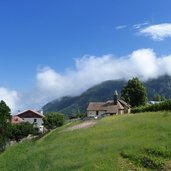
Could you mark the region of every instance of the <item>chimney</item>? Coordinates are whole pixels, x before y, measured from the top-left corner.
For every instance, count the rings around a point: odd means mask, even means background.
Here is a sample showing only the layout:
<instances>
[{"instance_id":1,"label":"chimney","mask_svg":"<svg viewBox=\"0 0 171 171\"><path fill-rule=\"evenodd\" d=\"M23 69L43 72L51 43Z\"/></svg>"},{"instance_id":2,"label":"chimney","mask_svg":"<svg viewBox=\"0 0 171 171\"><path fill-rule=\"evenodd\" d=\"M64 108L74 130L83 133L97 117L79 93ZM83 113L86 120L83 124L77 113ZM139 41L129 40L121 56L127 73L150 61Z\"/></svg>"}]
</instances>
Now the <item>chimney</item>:
<instances>
[{"instance_id":1,"label":"chimney","mask_svg":"<svg viewBox=\"0 0 171 171\"><path fill-rule=\"evenodd\" d=\"M117 105L118 98L118 94L117 90L115 90L114 95L114 105Z\"/></svg>"},{"instance_id":2,"label":"chimney","mask_svg":"<svg viewBox=\"0 0 171 171\"><path fill-rule=\"evenodd\" d=\"M37 111L39 112L39 113L43 115L43 109L41 109Z\"/></svg>"}]
</instances>

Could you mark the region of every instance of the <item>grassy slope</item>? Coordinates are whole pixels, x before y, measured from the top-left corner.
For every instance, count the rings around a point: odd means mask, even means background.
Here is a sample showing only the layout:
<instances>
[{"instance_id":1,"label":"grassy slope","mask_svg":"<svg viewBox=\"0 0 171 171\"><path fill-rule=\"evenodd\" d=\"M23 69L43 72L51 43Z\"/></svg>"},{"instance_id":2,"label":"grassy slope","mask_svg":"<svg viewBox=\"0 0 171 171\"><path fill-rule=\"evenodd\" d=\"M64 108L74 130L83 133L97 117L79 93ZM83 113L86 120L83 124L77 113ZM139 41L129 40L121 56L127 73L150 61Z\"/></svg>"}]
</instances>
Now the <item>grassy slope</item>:
<instances>
[{"instance_id":1,"label":"grassy slope","mask_svg":"<svg viewBox=\"0 0 171 171\"><path fill-rule=\"evenodd\" d=\"M143 166L141 162L141 156L147 156L157 161L157 163L164 163L168 169L171 158L171 113L163 112L151 113L132 115L127 115L107 117L99 120L95 126L90 128L72 131L73 132L61 132L66 126L55 130L38 141L28 141L13 146L7 150L7 151L0 155L0 171L40 171L73 170L73 171L78 170L94 170L109 170L124 170L135 169L140 170ZM126 158L124 158L119 154L123 153ZM147 148L149 152L145 151Z\"/></svg>"}]
</instances>

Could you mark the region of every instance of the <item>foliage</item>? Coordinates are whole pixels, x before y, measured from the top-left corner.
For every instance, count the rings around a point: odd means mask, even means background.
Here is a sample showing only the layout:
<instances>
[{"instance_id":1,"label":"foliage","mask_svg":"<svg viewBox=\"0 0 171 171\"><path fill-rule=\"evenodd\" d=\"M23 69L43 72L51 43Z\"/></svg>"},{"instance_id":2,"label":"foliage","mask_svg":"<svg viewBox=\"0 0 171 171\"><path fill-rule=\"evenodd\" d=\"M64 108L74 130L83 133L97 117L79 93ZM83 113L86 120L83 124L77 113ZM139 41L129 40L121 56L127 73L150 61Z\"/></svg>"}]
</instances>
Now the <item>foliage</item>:
<instances>
[{"instance_id":1,"label":"foliage","mask_svg":"<svg viewBox=\"0 0 171 171\"><path fill-rule=\"evenodd\" d=\"M56 129L37 141L27 141L14 145L4 152L0 157L0 170L5 171L28 171L67 170L73 171L78 170L108 171L123 170L123 171L130 170L171 170L169 163L171 160L171 147L170 138L171 112L156 112L152 113L145 113L137 115L127 114L129 115L121 115L106 117L96 121L98 123L93 127L66 132L66 127L77 124L77 122L65 125L62 127Z\"/></svg>"},{"instance_id":2,"label":"foliage","mask_svg":"<svg viewBox=\"0 0 171 171\"><path fill-rule=\"evenodd\" d=\"M123 99L129 104L133 107L138 106L145 105L147 102L147 94L146 89L141 81L137 78L133 78L132 80L129 80L127 85L123 87L123 88L121 92L121 98Z\"/></svg>"},{"instance_id":3,"label":"foliage","mask_svg":"<svg viewBox=\"0 0 171 171\"><path fill-rule=\"evenodd\" d=\"M11 128L11 134L10 139L13 140L19 141L23 138L28 136L30 134L37 134L38 132L38 128L34 127L34 125L28 122L23 122L21 123L12 125Z\"/></svg>"},{"instance_id":4,"label":"foliage","mask_svg":"<svg viewBox=\"0 0 171 171\"><path fill-rule=\"evenodd\" d=\"M1 100L0 105L0 151L3 151L5 148L6 144L9 139L10 133L11 120L10 109L3 100L2 102Z\"/></svg>"},{"instance_id":5,"label":"foliage","mask_svg":"<svg viewBox=\"0 0 171 171\"><path fill-rule=\"evenodd\" d=\"M44 126L50 129L52 129L63 125L64 123L64 116L65 115L54 112L51 112L51 113L46 114L44 118L43 117Z\"/></svg>"},{"instance_id":6,"label":"foliage","mask_svg":"<svg viewBox=\"0 0 171 171\"><path fill-rule=\"evenodd\" d=\"M145 112L160 111L170 111L171 109L171 100L165 100L167 101L162 101L164 102L148 105L142 106L133 108L131 111L133 113Z\"/></svg>"},{"instance_id":7,"label":"foliage","mask_svg":"<svg viewBox=\"0 0 171 171\"><path fill-rule=\"evenodd\" d=\"M153 99L153 101L165 101L166 100L165 96L161 95L157 93L155 93Z\"/></svg>"},{"instance_id":8,"label":"foliage","mask_svg":"<svg viewBox=\"0 0 171 171\"><path fill-rule=\"evenodd\" d=\"M77 118L81 118L82 119L88 116L87 115L86 113L78 113L77 116Z\"/></svg>"},{"instance_id":9,"label":"foliage","mask_svg":"<svg viewBox=\"0 0 171 171\"><path fill-rule=\"evenodd\" d=\"M82 119L88 116L87 115L86 113L80 113L73 115L69 115L68 118L70 119L74 119L81 118Z\"/></svg>"}]
</instances>

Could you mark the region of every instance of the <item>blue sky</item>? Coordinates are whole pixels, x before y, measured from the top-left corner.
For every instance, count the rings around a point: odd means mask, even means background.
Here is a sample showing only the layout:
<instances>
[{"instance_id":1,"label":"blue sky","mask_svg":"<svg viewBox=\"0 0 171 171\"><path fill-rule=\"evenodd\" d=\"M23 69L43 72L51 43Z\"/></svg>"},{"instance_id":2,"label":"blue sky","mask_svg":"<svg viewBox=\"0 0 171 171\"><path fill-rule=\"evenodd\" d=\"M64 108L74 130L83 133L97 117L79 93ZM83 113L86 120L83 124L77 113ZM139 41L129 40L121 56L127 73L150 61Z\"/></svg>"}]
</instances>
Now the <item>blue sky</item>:
<instances>
[{"instance_id":1,"label":"blue sky","mask_svg":"<svg viewBox=\"0 0 171 171\"><path fill-rule=\"evenodd\" d=\"M165 74L171 73L169 69L171 49L170 47L171 41L171 15L170 10L171 4L171 0L87 0L28 0L24 1L20 0L6 0L0 2L0 61L1 65L0 70L0 99L5 100L13 110L20 108L40 106L57 97L58 98L64 95L77 95L94 85L109 79L128 79L134 76L139 76L143 79L153 78ZM159 71L164 64L166 69L161 74ZM128 65L132 65L133 70L128 69ZM126 72L122 72L124 65Z\"/></svg>"}]
</instances>

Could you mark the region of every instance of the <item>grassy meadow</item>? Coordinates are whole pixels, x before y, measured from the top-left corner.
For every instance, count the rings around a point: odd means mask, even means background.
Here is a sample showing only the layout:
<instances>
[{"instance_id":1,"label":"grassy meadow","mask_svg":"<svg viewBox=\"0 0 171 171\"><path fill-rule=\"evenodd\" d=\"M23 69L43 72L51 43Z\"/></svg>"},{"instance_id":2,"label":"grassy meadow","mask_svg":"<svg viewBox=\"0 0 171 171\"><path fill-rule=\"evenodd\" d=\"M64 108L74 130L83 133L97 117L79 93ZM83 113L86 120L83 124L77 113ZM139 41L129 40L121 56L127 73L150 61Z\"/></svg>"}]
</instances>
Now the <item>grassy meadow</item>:
<instances>
[{"instance_id":1,"label":"grassy meadow","mask_svg":"<svg viewBox=\"0 0 171 171\"><path fill-rule=\"evenodd\" d=\"M0 170L3 171L74 171L108 171L147 170L171 170L171 112L155 112L153 113L149 113L122 115L107 117L97 120L97 124L92 127L67 132L62 131L73 124L68 124L51 132L38 140L25 141L25 142L14 145L6 150L4 153L0 154Z\"/></svg>"}]
</instances>

